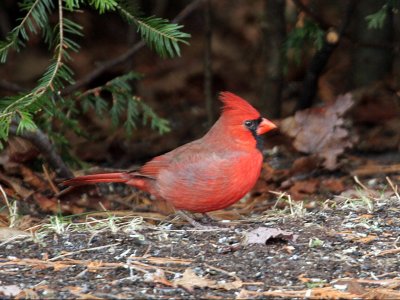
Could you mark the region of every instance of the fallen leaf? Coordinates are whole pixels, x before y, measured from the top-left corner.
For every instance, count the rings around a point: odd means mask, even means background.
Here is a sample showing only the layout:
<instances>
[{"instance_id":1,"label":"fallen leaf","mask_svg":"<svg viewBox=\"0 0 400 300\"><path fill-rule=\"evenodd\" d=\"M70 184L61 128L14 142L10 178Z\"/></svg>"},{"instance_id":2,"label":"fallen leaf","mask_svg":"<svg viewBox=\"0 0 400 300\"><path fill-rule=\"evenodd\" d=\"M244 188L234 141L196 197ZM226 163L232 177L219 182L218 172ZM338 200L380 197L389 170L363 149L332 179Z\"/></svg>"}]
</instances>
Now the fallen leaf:
<instances>
[{"instance_id":1,"label":"fallen leaf","mask_svg":"<svg viewBox=\"0 0 400 300\"><path fill-rule=\"evenodd\" d=\"M156 271L154 272L150 272L146 273L144 278L145 280L145 282L149 282L160 283L167 286L173 286L173 283L167 279L163 270L161 269L156 269Z\"/></svg>"},{"instance_id":2,"label":"fallen leaf","mask_svg":"<svg viewBox=\"0 0 400 300\"><path fill-rule=\"evenodd\" d=\"M8 144L7 153L10 159L10 161L15 162L21 163L34 159L36 159L39 154L39 152L37 148L29 141L25 139L18 137L13 136L9 139Z\"/></svg>"},{"instance_id":3,"label":"fallen leaf","mask_svg":"<svg viewBox=\"0 0 400 300\"><path fill-rule=\"evenodd\" d=\"M367 244L378 238L378 236L374 235L369 235L367 236L362 238L358 238L353 240L355 242L366 244Z\"/></svg>"},{"instance_id":4,"label":"fallen leaf","mask_svg":"<svg viewBox=\"0 0 400 300\"><path fill-rule=\"evenodd\" d=\"M237 289L242 287L243 283L240 279L236 279L236 280L232 282L228 282L218 281L196 275L193 269L188 268L184 272L182 277L174 280L174 286L180 286L184 288L189 291L193 291L195 287L201 288L206 287L216 289L221 289L230 290Z\"/></svg>"},{"instance_id":5,"label":"fallen leaf","mask_svg":"<svg viewBox=\"0 0 400 300\"><path fill-rule=\"evenodd\" d=\"M336 194L343 192L345 188L345 186L342 179L330 178L328 179L326 179L322 180L321 185L320 183L321 188L330 192Z\"/></svg>"},{"instance_id":6,"label":"fallen leaf","mask_svg":"<svg viewBox=\"0 0 400 300\"><path fill-rule=\"evenodd\" d=\"M315 179L312 179L308 180L303 180L294 182L294 183L289 190L290 195L291 195L294 200L300 200L312 194L316 193L319 183L319 181Z\"/></svg>"},{"instance_id":7,"label":"fallen leaf","mask_svg":"<svg viewBox=\"0 0 400 300\"><path fill-rule=\"evenodd\" d=\"M309 155L311 156L305 156L297 158L293 163L293 164L290 171L291 175L293 175L301 173L308 173L314 171L318 166L320 162L320 159L314 155Z\"/></svg>"},{"instance_id":8,"label":"fallen leaf","mask_svg":"<svg viewBox=\"0 0 400 300\"><path fill-rule=\"evenodd\" d=\"M26 236L30 235L27 232L13 228L9 227L0 227L0 240L3 241L10 239Z\"/></svg>"},{"instance_id":9,"label":"fallen leaf","mask_svg":"<svg viewBox=\"0 0 400 300\"><path fill-rule=\"evenodd\" d=\"M339 155L343 153L346 148L351 148L355 140L344 126L344 121L343 116L353 105L352 95L349 93L338 97L334 104L320 108L312 108L297 112L294 116L284 119L281 123L280 130L289 136L294 138L293 145L298 151L309 154L315 154L324 160L323 166L329 170L337 169L337 159Z\"/></svg>"},{"instance_id":10,"label":"fallen leaf","mask_svg":"<svg viewBox=\"0 0 400 300\"><path fill-rule=\"evenodd\" d=\"M343 281L339 280L334 284L337 285L342 285L346 286L346 292L348 292L352 294L361 295L365 294L366 293L366 289L359 283L355 280L349 280Z\"/></svg>"},{"instance_id":11,"label":"fallen leaf","mask_svg":"<svg viewBox=\"0 0 400 300\"><path fill-rule=\"evenodd\" d=\"M276 228L259 227L245 234L245 243L248 244L265 244L273 239L278 239L290 241L295 242L299 235L293 234L293 232L286 231Z\"/></svg>"},{"instance_id":12,"label":"fallen leaf","mask_svg":"<svg viewBox=\"0 0 400 300\"><path fill-rule=\"evenodd\" d=\"M297 277L298 279L299 280L303 283L307 283L311 281L311 279L307 277L304 276L307 274L303 273L301 274Z\"/></svg>"},{"instance_id":13,"label":"fallen leaf","mask_svg":"<svg viewBox=\"0 0 400 300\"><path fill-rule=\"evenodd\" d=\"M33 193L34 192L30 190L23 187L23 182L20 180L16 178L9 177L3 174L0 174L0 181L4 182L10 186L16 193L24 199L25 199L32 195Z\"/></svg>"},{"instance_id":14,"label":"fallen leaf","mask_svg":"<svg viewBox=\"0 0 400 300\"><path fill-rule=\"evenodd\" d=\"M22 291L17 285L7 285L3 286L0 286L0 295L9 296L11 297L16 296Z\"/></svg>"},{"instance_id":15,"label":"fallen leaf","mask_svg":"<svg viewBox=\"0 0 400 300\"><path fill-rule=\"evenodd\" d=\"M188 268L184 272L182 277L175 280L174 281L175 286L180 286L190 291L193 291L194 287L201 287L199 288L212 286L215 282L216 281L212 280L202 277L197 276L195 273L192 269Z\"/></svg>"},{"instance_id":16,"label":"fallen leaf","mask_svg":"<svg viewBox=\"0 0 400 300\"><path fill-rule=\"evenodd\" d=\"M21 174L23 177L24 183L26 183L28 184L36 190L43 191L49 188L48 184L41 178L30 169L22 165L21 166Z\"/></svg>"}]
</instances>

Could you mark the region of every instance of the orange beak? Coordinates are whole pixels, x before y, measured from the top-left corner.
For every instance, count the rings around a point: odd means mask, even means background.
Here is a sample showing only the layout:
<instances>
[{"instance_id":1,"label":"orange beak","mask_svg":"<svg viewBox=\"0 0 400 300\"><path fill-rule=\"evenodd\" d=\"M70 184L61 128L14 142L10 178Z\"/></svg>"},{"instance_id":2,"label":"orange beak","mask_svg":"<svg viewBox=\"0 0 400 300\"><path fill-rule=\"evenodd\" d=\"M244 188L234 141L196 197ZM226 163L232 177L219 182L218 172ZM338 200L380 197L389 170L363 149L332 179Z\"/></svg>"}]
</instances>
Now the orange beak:
<instances>
[{"instance_id":1,"label":"orange beak","mask_svg":"<svg viewBox=\"0 0 400 300\"><path fill-rule=\"evenodd\" d=\"M262 118L262 120L260 124L258 126L257 131L257 135L261 135L273 129L277 128L277 126L273 123L267 119L266 118Z\"/></svg>"}]
</instances>

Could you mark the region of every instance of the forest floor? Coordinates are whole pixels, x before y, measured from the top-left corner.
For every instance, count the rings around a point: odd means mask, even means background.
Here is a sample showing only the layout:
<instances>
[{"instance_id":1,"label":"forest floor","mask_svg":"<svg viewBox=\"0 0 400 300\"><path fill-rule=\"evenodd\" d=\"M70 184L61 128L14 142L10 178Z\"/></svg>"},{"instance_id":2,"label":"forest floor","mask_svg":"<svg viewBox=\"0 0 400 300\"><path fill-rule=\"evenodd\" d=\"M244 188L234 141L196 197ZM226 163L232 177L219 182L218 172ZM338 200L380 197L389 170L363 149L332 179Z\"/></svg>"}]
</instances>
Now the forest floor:
<instances>
[{"instance_id":1,"label":"forest floor","mask_svg":"<svg viewBox=\"0 0 400 300\"><path fill-rule=\"evenodd\" d=\"M314 209L306 209L302 202L291 202L283 209L272 209L261 214L244 217L239 220L216 222L211 229L199 230L177 219L155 222L149 217L113 213L105 217L88 216L83 220L70 220L60 216L52 217L50 221L37 227L34 234L19 236L6 227L2 228L3 241L0 245L0 294L2 298L83 298L90 299L151 298L218 299L235 298L296 297L348 299L400 299L400 293L400 230L400 199L396 189L380 193L371 193L360 189L357 197L325 202ZM3 239L8 234L11 238Z\"/></svg>"}]
</instances>

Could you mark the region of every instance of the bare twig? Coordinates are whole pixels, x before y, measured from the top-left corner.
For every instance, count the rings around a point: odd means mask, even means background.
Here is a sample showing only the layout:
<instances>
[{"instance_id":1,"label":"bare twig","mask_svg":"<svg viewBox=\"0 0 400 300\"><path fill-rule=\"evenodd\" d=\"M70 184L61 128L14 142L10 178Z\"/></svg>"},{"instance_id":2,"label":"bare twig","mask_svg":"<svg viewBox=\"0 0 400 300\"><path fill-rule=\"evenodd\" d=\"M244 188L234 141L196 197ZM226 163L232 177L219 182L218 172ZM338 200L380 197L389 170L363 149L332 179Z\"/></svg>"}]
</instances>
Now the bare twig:
<instances>
[{"instance_id":1,"label":"bare twig","mask_svg":"<svg viewBox=\"0 0 400 300\"><path fill-rule=\"evenodd\" d=\"M353 176L354 181L362 188L366 191L370 191L370 189L369 189L362 183L361 182L357 176Z\"/></svg>"},{"instance_id":2,"label":"bare twig","mask_svg":"<svg viewBox=\"0 0 400 300\"><path fill-rule=\"evenodd\" d=\"M10 125L10 134L15 136L19 136L25 139L30 141L33 145L37 147L40 152L52 167L55 172L56 172L57 176L64 178L69 178L73 177L73 174L58 154L56 150L45 133L38 129L34 131L26 131L20 132L22 133L17 132L17 125Z\"/></svg>"},{"instance_id":3,"label":"bare twig","mask_svg":"<svg viewBox=\"0 0 400 300\"><path fill-rule=\"evenodd\" d=\"M10 202L8 199L7 195L1 185L0 186L0 191L3 198L9 211L9 227L13 227L16 225L16 221L18 216L18 210L17 203L16 201Z\"/></svg>"},{"instance_id":4,"label":"bare twig","mask_svg":"<svg viewBox=\"0 0 400 300\"><path fill-rule=\"evenodd\" d=\"M50 186L53 191L54 194L58 194L60 191L53 182L51 178L50 174L46 166L43 163L42 168L45 175L46 179L48 182Z\"/></svg>"},{"instance_id":5,"label":"bare twig","mask_svg":"<svg viewBox=\"0 0 400 300\"><path fill-rule=\"evenodd\" d=\"M307 108L311 106L315 95L317 90L317 85L319 77L324 69L330 58L335 48L337 47L349 24L354 10L356 6L357 2L356 0L348 0L345 11L343 19L339 29L335 29L331 28L327 35L325 39L322 47L314 56L311 61L306 74L303 84L303 88L301 96L298 100L296 109L298 110ZM335 38L330 38L333 36Z\"/></svg>"},{"instance_id":6,"label":"bare twig","mask_svg":"<svg viewBox=\"0 0 400 300\"><path fill-rule=\"evenodd\" d=\"M13 92L26 92L27 89L23 88L25 87L20 86L17 84L6 81L8 80L1 79L0 82L0 88L4 90L12 91Z\"/></svg>"},{"instance_id":7,"label":"bare twig","mask_svg":"<svg viewBox=\"0 0 400 300\"><path fill-rule=\"evenodd\" d=\"M73 255L84 252L94 251L99 250L106 248L114 247L115 246L120 245L119 241L118 243L110 244L96 247L83 249L71 252L66 253L61 255L50 258L48 261L55 261L61 258Z\"/></svg>"},{"instance_id":8,"label":"bare twig","mask_svg":"<svg viewBox=\"0 0 400 300\"><path fill-rule=\"evenodd\" d=\"M392 189L398 200L400 200L400 196L398 192L398 188L397 184L396 187L388 176L386 176L386 180L387 180L389 184Z\"/></svg>"},{"instance_id":9,"label":"bare twig","mask_svg":"<svg viewBox=\"0 0 400 300\"><path fill-rule=\"evenodd\" d=\"M212 53L211 47L212 35L211 12L212 11L211 4L211 0L206 0L206 4L204 7L204 19L205 27L204 25L205 35L205 39L204 62L204 90L208 123L209 126L211 126L213 122L213 110L212 105L213 101L212 96L212 72L211 51Z\"/></svg>"}]
</instances>

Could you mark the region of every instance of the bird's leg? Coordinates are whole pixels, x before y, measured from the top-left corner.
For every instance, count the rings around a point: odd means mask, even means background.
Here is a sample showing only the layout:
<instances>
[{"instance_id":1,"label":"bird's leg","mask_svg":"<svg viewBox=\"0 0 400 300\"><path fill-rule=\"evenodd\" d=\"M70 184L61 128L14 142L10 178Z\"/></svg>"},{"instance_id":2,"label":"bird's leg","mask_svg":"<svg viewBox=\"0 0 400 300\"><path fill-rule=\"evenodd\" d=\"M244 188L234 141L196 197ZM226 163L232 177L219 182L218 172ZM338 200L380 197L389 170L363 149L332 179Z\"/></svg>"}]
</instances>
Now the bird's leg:
<instances>
[{"instance_id":1,"label":"bird's leg","mask_svg":"<svg viewBox=\"0 0 400 300\"><path fill-rule=\"evenodd\" d=\"M204 225L195 220L192 216L189 215L189 213L182 211L177 211L177 214L183 218L187 221L194 227L200 229L215 229L214 227L210 226Z\"/></svg>"},{"instance_id":2,"label":"bird's leg","mask_svg":"<svg viewBox=\"0 0 400 300\"><path fill-rule=\"evenodd\" d=\"M206 220L207 222L214 223L216 220L213 218L207 213L202 213L202 219Z\"/></svg>"},{"instance_id":3,"label":"bird's leg","mask_svg":"<svg viewBox=\"0 0 400 300\"><path fill-rule=\"evenodd\" d=\"M223 227L228 227L232 225L232 223L230 222L222 222L219 220L214 218L207 213L202 213L203 218L202 219L206 222L210 224L214 224L218 227L222 226Z\"/></svg>"}]
</instances>

